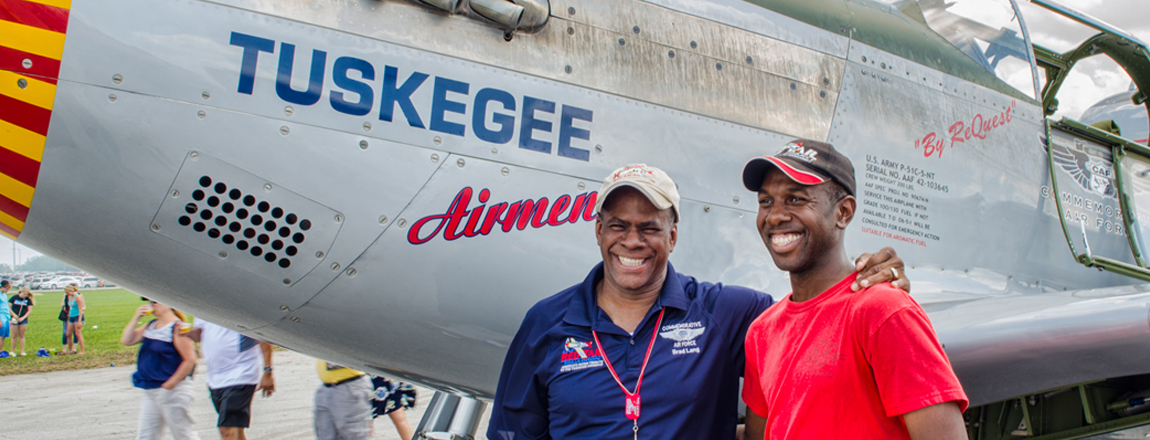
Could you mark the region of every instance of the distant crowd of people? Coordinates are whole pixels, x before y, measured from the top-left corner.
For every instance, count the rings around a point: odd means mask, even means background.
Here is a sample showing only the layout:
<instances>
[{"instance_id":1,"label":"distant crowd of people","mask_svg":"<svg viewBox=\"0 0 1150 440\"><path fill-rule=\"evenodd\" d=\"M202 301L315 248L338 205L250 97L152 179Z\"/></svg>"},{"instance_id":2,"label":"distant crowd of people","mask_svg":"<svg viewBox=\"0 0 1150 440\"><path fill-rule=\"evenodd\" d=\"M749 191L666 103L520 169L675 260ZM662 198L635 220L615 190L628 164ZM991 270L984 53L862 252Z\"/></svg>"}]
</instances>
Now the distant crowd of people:
<instances>
[{"instance_id":1,"label":"distant crowd of people","mask_svg":"<svg viewBox=\"0 0 1150 440\"><path fill-rule=\"evenodd\" d=\"M191 410L195 395L192 382L197 361L194 343L198 341L207 369L207 389L218 415L216 423L221 440L244 440L251 420L251 405L256 391L269 398L275 391L272 345L198 318L191 325L186 315L166 305L144 298L148 303L138 308L123 330L120 343L127 346L140 344L136 372L132 378L133 386L143 389L136 439L159 439L166 429L175 440L199 439ZM403 411L415 405L415 392L413 387L319 360L317 368L321 383L315 394L314 423L317 439L344 439L348 440L369 439L373 434L373 419L386 414L391 418L402 438L411 439L413 430ZM151 320L141 325L141 319L151 315Z\"/></svg>"},{"instance_id":2,"label":"distant crowd of people","mask_svg":"<svg viewBox=\"0 0 1150 440\"><path fill-rule=\"evenodd\" d=\"M11 285L9 280L0 280L0 358L27 356L26 347L26 333L30 315L36 299L27 285L22 286L17 294L9 296ZM62 323L61 349L57 353L58 355L77 354L81 355L85 353L85 345L82 333L84 322L85 299L74 283L65 287L60 310L59 319ZM36 351L37 356L47 357L51 356L46 348ZM5 342L9 342L9 348L5 349Z\"/></svg>"}]
</instances>

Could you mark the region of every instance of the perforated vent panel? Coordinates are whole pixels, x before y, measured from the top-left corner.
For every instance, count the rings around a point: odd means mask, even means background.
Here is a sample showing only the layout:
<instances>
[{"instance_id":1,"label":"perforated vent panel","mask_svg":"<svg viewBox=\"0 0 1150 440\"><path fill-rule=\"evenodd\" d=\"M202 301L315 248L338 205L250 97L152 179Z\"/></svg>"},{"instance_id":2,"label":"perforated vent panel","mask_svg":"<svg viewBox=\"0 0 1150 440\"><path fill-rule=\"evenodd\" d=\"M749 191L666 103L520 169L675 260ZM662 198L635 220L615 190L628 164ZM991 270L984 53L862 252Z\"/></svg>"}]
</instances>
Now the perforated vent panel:
<instances>
[{"instance_id":1,"label":"perforated vent panel","mask_svg":"<svg viewBox=\"0 0 1150 440\"><path fill-rule=\"evenodd\" d=\"M341 226L343 217L340 213L218 159L193 152L188 155L150 227L155 232L277 282L292 284L316 266L330 248Z\"/></svg>"}]
</instances>

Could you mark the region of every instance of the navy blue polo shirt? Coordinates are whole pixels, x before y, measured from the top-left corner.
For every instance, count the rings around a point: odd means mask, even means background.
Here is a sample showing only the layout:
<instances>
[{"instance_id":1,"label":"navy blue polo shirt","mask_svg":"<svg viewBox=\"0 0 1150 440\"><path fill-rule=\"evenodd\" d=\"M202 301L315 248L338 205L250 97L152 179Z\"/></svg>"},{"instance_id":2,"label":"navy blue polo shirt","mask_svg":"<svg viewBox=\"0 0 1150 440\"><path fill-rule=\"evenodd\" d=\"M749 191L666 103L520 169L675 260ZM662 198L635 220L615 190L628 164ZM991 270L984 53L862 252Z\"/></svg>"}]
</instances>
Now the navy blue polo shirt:
<instances>
[{"instance_id":1,"label":"navy blue polo shirt","mask_svg":"<svg viewBox=\"0 0 1150 440\"><path fill-rule=\"evenodd\" d=\"M626 388L633 392L653 333L658 332L642 384L639 437L647 439L733 439L737 422L738 384L744 368L744 338L749 325L774 301L769 295L743 287L706 283L678 273L668 262L667 278L658 298L632 336L613 323L607 314L596 305L595 286L604 275L600 262L582 282L536 304L528 312L509 349L500 376L487 436L494 440L561 439L633 439L633 423L624 415L625 395L608 370L600 350L604 350ZM660 307L666 310L660 328L655 329ZM596 346L591 330L597 331L602 347Z\"/></svg>"}]
</instances>

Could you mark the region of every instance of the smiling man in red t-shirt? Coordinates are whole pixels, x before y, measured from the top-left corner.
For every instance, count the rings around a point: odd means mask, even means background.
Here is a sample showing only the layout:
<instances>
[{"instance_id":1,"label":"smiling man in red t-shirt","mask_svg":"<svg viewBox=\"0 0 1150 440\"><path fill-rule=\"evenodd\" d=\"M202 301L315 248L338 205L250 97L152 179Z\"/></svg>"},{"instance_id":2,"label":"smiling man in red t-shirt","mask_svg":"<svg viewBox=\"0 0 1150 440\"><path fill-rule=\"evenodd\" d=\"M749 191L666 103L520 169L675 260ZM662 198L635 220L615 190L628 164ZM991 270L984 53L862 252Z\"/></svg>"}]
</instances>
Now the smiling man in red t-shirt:
<instances>
[{"instance_id":1,"label":"smiling man in red t-shirt","mask_svg":"<svg viewBox=\"0 0 1150 440\"><path fill-rule=\"evenodd\" d=\"M756 225L777 267L789 272L793 293L759 316L747 331L744 400L747 405L747 439L839 438L846 434L858 439L967 439L961 414L969 403L922 308L907 294L884 283L854 293L849 289L857 274L843 247L844 233L856 210L854 166L828 143L797 139L773 156L752 157L743 170L744 186L758 193L759 208Z\"/></svg>"}]
</instances>

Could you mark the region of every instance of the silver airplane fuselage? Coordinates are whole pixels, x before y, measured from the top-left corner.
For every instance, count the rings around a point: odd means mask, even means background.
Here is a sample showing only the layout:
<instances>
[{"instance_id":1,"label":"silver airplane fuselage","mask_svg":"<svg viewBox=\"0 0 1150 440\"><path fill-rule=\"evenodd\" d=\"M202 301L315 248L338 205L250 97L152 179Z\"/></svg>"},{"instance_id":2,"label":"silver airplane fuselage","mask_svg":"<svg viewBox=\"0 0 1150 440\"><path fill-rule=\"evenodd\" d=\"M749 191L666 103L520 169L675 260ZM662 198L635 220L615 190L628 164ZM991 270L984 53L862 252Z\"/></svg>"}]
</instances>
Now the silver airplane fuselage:
<instances>
[{"instance_id":1,"label":"silver airplane fuselage","mask_svg":"<svg viewBox=\"0 0 1150 440\"><path fill-rule=\"evenodd\" d=\"M1034 90L1016 90L992 75L971 75L957 48L897 6L849 0L813 19L791 1L551 0L547 22L531 32L509 33L472 12L452 14L423 4L396 0L0 0L17 13L28 2L64 10L66 27L0 21L0 62L0 104L18 100L32 111L0 110L0 146L24 158L0 172L0 228L26 246L109 278L130 289L247 334L317 357L483 399L492 396L506 350L528 306L582 279L600 257L594 239L594 203L601 178L618 166L640 162L663 168L675 179L683 198L678 244L670 258L677 270L710 281L749 286L781 298L789 292L789 280L772 263L755 229L756 202L737 177L744 162L799 137L828 141L852 158L856 169L859 211L847 231L847 250L856 254L892 245L906 262L916 298L927 310L973 403L980 404L1079 382L1150 372L1150 293L1135 279L1083 267L1069 254L1055 199L1062 198L1064 215L1082 224L1091 253L1133 263L1108 148L1058 131L1052 132L1059 191L1052 186L1043 109ZM1028 48L1025 69L1037 70ZM55 60L58 71L38 71Z\"/></svg>"}]
</instances>

